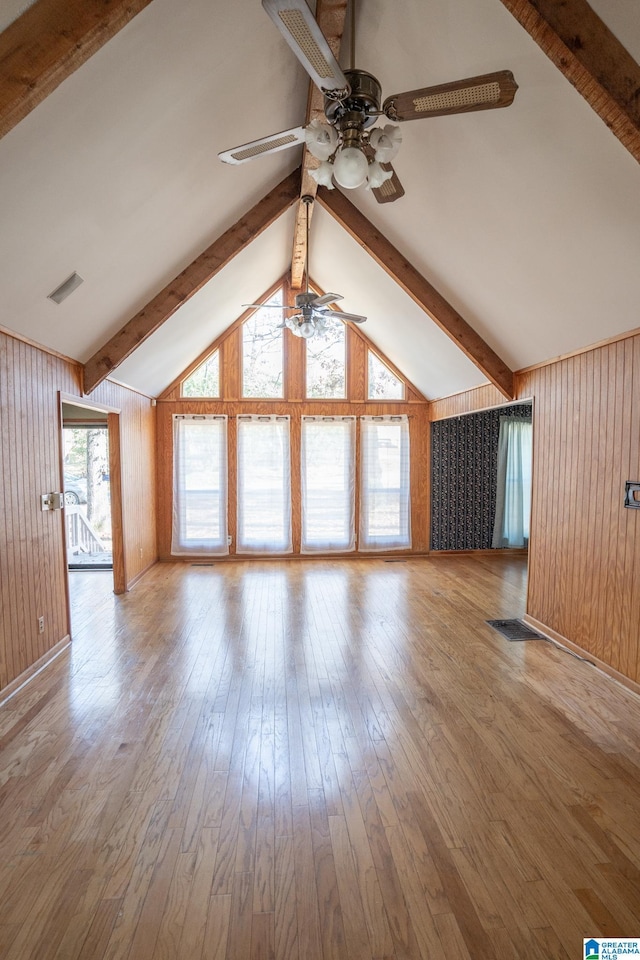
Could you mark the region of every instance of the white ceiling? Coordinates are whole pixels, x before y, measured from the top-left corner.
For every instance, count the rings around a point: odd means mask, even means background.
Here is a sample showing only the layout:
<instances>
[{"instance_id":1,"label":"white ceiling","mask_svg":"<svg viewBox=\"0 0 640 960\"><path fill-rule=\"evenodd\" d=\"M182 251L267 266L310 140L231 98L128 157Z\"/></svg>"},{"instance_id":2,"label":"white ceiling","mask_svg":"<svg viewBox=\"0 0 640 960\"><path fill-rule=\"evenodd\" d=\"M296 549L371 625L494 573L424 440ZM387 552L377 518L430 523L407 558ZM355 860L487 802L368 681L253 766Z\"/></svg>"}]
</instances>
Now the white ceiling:
<instances>
[{"instance_id":1,"label":"white ceiling","mask_svg":"<svg viewBox=\"0 0 640 960\"><path fill-rule=\"evenodd\" d=\"M84 362L158 291L300 162L299 148L235 168L218 162L217 151L299 124L304 118L307 90L306 76L256 0L155 0L0 142L0 324ZM395 204L380 205L364 190L349 192L349 198L515 370L640 326L640 167L497 0L360 0L355 60L381 80L383 95L500 69L512 69L520 87L512 107L402 125L403 147L395 163L407 195ZM311 273L321 287L344 294L343 309L368 314L366 333L428 397L442 396L484 382L484 377L324 212L316 209L311 236ZM290 255L292 220L290 213L267 230L115 371L114 377L154 396L253 300L284 272ZM640 15L628 0L594 0L593 6L636 57L640 59ZM86 281L59 307L46 296L75 270ZM5 0L0 25L8 23L27 4Z\"/></svg>"}]
</instances>

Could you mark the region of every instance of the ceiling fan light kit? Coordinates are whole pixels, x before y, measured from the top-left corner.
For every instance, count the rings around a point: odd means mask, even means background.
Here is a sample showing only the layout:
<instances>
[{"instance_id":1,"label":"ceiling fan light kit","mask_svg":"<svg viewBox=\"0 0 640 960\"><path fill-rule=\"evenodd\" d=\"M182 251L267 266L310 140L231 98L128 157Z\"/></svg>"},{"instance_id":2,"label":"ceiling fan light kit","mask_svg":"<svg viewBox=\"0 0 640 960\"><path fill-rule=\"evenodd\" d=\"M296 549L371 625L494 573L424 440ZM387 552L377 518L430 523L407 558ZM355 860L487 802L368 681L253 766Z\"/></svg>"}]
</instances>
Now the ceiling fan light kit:
<instances>
[{"instance_id":1,"label":"ceiling fan light kit","mask_svg":"<svg viewBox=\"0 0 640 960\"><path fill-rule=\"evenodd\" d=\"M263 138L220 153L220 159L228 163L240 163L304 142L312 155L321 162L319 167L310 173L317 183L332 189L334 180L345 189L354 189L366 183L379 203L392 202L405 194L391 163L398 153L402 140L401 130L395 124L407 121L509 106L513 101L517 87L512 73L507 70L395 94L385 99L381 106L382 87L372 74L354 68L342 71L305 0L262 0L263 7L324 97L325 123L314 119L308 125ZM394 122L369 130L381 116Z\"/></svg>"}]
</instances>

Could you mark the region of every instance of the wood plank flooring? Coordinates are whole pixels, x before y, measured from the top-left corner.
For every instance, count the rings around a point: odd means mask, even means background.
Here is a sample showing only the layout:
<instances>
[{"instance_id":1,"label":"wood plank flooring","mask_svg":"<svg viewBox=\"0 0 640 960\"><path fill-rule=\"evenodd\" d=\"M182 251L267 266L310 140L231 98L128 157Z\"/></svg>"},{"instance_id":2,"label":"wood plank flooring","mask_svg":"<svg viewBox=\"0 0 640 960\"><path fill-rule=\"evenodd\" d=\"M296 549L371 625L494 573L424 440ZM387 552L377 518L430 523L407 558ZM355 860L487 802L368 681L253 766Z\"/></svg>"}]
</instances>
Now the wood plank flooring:
<instances>
[{"instance_id":1,"label":"wood plank flooring","mask_svg":"<svg viewBox=\"0 0 640 960\"><path fill-rule=\"evenodd\" d=\"M524 558L466 556L389 563L382 560L156 565L127 596L113 597L109 572L72 574L74 643L0 710L0 957L9 960L495 960L581 957L583 936L640 936L640 698L574 657L541 640L509 644L483 621L523 615L526 570Z\"/></svg>"}]
</instances>

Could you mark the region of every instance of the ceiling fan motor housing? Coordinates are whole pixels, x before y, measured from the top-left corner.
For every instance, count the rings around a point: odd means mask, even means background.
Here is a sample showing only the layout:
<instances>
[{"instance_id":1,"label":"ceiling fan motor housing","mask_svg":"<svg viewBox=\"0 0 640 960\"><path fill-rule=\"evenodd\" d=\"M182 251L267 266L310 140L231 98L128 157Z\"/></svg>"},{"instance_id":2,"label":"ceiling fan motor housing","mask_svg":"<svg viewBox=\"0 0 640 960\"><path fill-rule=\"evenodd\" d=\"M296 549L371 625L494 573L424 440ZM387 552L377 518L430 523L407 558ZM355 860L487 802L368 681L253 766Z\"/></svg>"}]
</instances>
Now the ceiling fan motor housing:
<instances>
[{"instance_id":1,"label":"ceiling fan motor housing","mask_svg":"<svg viewBox=\"0 0 640 960\"><path fill-rule=\"evenodd\" d=\"M350 87L350 94L343 100L333 100L325 97L324 106L325 115L329 123L336 126L340 129L352 127L357 125L361 130L374 124L378 118L380 112L381 92L381 87L378 81L373 75L361 70L354 69L344 71Z\"/></svg>"},{"instance_id":2,"label":"ceiling fan motor housing","mask_svg":"<svg viewBox=\"0 0 640 960\"><path fill-rule=\"evenodd\" d=\"M295 300L296 308L303 308L308 305L312 304L314 301L318 299L318 294L311 292L303 292L296 295Z\"/></svg>"}]
</instances>

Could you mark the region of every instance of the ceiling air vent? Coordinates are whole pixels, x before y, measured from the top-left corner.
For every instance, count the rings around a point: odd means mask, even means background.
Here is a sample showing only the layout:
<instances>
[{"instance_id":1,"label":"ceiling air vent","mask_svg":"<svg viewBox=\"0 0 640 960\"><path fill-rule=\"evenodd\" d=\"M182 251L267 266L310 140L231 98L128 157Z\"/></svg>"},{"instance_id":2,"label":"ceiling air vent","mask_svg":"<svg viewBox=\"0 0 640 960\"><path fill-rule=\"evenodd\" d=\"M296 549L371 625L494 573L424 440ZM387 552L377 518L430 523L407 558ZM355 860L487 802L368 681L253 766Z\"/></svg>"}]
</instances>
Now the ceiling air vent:
<instances>
[{"instance_id":1,"label":"ceiling air vent","mask_svg":"<svg viewBox=\"0 0 640 960\"><path fill-rule=\"evenodd\" d=\"M58 304L62 303L84 280L75 272L70 276L60 285L48 295L48 298Z\"/></svg>"}]
</instances>

